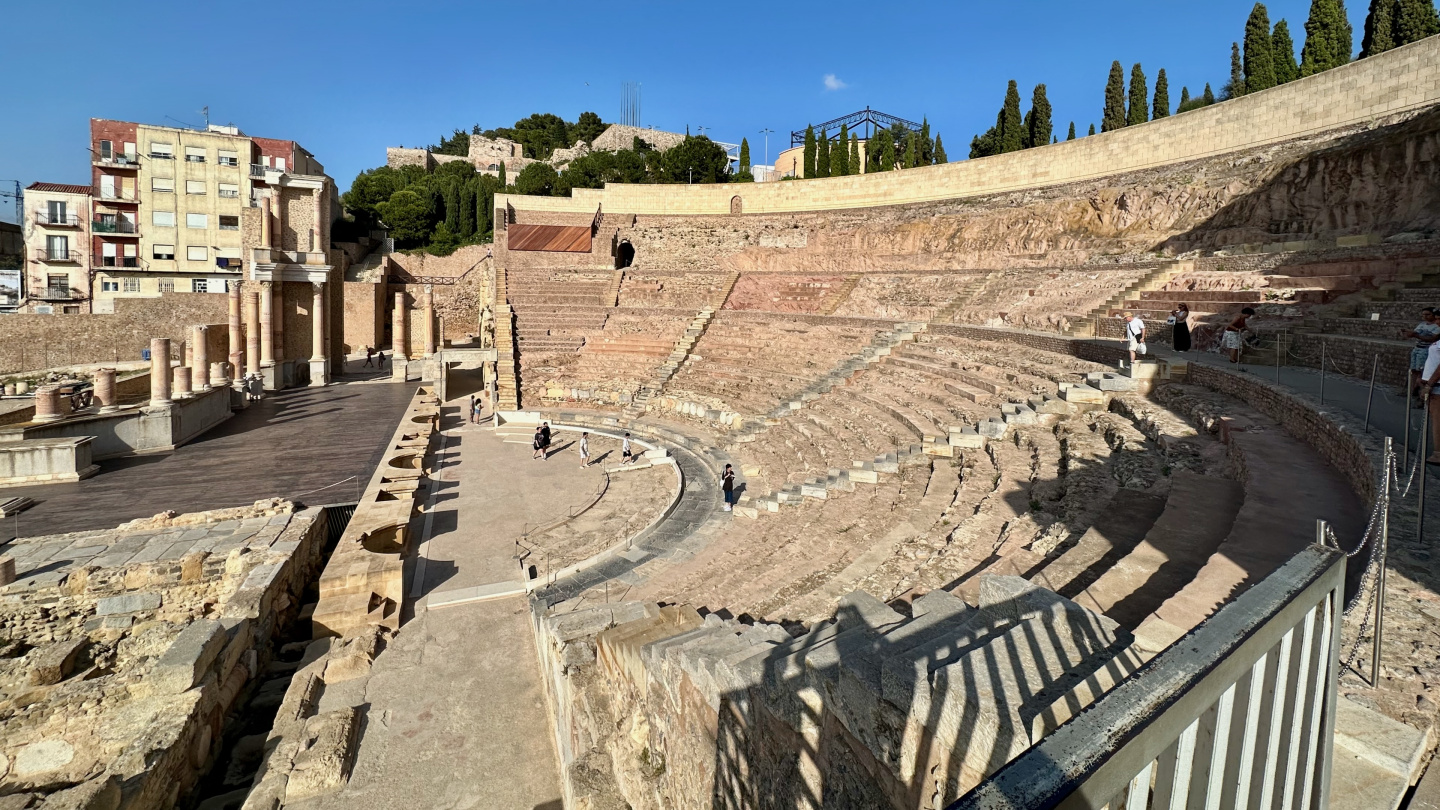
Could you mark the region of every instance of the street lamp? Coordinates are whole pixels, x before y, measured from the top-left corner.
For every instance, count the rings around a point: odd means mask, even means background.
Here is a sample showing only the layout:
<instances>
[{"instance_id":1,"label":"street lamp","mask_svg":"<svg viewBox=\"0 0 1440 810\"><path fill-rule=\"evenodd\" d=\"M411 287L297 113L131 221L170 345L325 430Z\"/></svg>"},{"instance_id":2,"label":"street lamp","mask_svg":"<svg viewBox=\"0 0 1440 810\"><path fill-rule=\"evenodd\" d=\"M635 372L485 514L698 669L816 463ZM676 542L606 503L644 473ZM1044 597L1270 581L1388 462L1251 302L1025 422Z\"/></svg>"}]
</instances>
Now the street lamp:
<instances>
[{"instance_id":1,"label":"street lamp","mask_svg":"<svg viewBox=\"0 0 1440 810\"><path fill-rule=\"evenodd\" d=\"M765 137L765 165L769 166L768 157L768 135L775 131L767 128L760 131Z\"/></svg>"}]
</instances>

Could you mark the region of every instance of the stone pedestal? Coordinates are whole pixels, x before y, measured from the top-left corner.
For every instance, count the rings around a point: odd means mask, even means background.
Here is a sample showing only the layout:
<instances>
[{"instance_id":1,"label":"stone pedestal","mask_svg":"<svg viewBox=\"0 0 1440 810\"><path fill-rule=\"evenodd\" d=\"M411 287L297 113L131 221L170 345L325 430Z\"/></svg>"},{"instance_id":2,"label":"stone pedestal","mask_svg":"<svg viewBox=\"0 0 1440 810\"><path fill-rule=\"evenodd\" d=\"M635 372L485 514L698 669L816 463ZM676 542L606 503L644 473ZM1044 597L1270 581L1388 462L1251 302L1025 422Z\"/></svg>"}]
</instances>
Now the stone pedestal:
<instances>
[{"instance_id":1,"label":"stone pedestal","mask_svg":"<svg viewBox=\"0 0 1440 810\"><path fill-rule=\"evenodd\" d=\"M197 325L192 328L192 335L191 344L193 348L191 367L192 371L192 383L195 390L200 391L207 391L211 389L212 385L210 378L210 363L208 357L208 327L204 325Z\"/></svg>"},{"instance_id":2,"label":"stone pedestal","mask_svg":"<svg viewBox=\"0 0 1440 810\"><path fill-rule=\"evenodd\" d=\"M168 338L153 338L151 342L151 394L150 405L153 407L170 405L171 399L170 342Z\"/></svg>"},{"instance_id":3,"label":"stone pedestal","mask_svg":"<svg viewBox=\"0 0 1440 810\"><path fill-rule=\"evenodd\" d=\"M64 418L66 412L63 407L59 386L53 385L45 385L38 388L35 393L35 410L32 422L51 422Z\"/></svg>"},{"instance_id":4,"label":"stone pedestal","mask_svg":"<svg viewBox=\"0 0 1440 810\"><path fill-rule=\"evenodd\" d=\"M229 385L231 381L228 372L228 365L225 361L215 362L210 364L209 378L211 387L224 387Z\"/></svg>"},{"instance_id":5,"label":"stone pedestal","mask_svg":"<svg viewBox=\"0 0 1440 810\"><path fill-rule=\"evenodd\" d=\"M96 370L94 380L93 401L101 413L112 412L117 408L116 381L116 371L112 368L102 368Z\"/></svg>"},{"instance_id":6,"label":"stone pedestal","mask_svg":"<svg viewBox=\"0 0 1440 810\"><path fill-rule=\"evenodd\" d=\"M192 387L191 389L192 378L191 369L187 366L177 366L172 369L173 374L172 379L173 389L172 394L177 398L189 398L192 394Z\"/></svg>"}]
</instances>

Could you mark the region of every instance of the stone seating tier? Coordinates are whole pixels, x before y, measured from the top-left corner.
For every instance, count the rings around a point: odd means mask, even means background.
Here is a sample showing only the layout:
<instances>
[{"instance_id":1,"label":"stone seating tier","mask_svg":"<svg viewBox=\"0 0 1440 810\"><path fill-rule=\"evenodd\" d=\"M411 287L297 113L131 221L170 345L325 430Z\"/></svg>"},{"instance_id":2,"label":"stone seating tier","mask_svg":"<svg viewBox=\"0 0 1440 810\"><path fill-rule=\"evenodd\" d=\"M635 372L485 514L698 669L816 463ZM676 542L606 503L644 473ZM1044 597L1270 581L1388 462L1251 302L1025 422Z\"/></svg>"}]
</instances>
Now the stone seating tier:
<instances>
[{"instance_id":1,"label":"stone seating tier","mask_svg":"<svg viewBox=\"0 0 1440 810\"><path fill-rule=\"evenodd\" d=\"M671 308L688 310L692 313L709 304L713 304L730 280L732 274L721 272L694 272L656 273L638 267L626 269L619 291L619 307L624 308Z\"/></svg>"}]
</instances>

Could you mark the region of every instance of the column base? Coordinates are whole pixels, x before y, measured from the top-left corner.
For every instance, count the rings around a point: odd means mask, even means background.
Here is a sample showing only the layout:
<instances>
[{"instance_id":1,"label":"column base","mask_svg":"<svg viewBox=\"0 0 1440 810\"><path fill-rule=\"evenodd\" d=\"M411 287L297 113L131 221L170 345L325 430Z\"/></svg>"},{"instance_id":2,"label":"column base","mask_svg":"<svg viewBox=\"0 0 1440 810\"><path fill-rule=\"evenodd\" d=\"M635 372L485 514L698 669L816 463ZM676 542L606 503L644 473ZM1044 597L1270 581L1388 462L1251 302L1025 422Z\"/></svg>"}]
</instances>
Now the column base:
<instances>
[{"instance_id":1,"label":"column base","mask_svg":"<svg viewBox=\"0 0 1440 810\"><path fill-rule=\"evenodd\" d=\"M397 359L392 360L391 365L392 372L391 377L392 381L403 382L407 380L410 369L411 360Z\"/></svg>"},{"instance_id":2,"label":"column base","mask_svg":"<svg viewBox=\"0 0 1440 810\"><path fill-rule=\"evenodd\" d=\"M310 387L319 387L327 385L330 382L328 370L329 363L327 359L323 358L312 358L308 361L309 367Z\"/></svg>"},{"instance_id":3,"label":"column base","mask_svg":"<svg viewBox=\"0 0 1440 810\"><path fill-rule=\"evenodd\" d=\"M262 365L261 372L264 390L273 391L281 389L285 387L283 368L281 365L273 363L269 365Z\"/></svg>"}]
</instances>

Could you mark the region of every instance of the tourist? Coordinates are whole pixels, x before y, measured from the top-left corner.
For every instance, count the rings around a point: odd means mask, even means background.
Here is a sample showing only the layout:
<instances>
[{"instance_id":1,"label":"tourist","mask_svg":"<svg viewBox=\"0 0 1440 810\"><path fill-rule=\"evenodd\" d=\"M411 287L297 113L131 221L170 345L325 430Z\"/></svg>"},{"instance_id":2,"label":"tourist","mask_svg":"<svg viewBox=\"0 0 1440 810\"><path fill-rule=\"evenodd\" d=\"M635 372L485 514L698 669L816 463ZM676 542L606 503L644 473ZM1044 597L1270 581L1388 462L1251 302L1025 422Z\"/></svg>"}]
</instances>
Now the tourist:
<instances>
[{"instance_id":1,"label":"tourist","mask_svg":"<svg viewBox=\"0 0 1440 810\"><path fill-rule=\"evenodd\" d=\"M548 449L551 443L551 430L547 422L542 422L541 429L542 451L542 459L548 459L549 454Z\"/></svg>"},{"instance_id":2,"label":"tourist","mask_svg":"<svg viewBox=\"0 0 1440 810\"><path fill-rule=\"evenodd\" d=\"M540 426L537 426L532 442L533 451L532 459L541 459L545 447L543 437Z\"/></svg>"},{"instance_id":3,"label":"tourist","mask_svg":"<svg viewBox=\"0 0 1440 810\"><path fill-rule=\"evenodd\" d=\"M1422 371L1428 358L1428 349L1440 339L1440 311L1427 307L1421 311L1422 322L1413 330L1401 334L1402 339L1415 339L1416 343L1410 354L1410 366L1411 376L1410 389L1412 394L1417 393L1422 379ZM1424 407L1417 401L1414 407Z\"/></svg>"},{"instance_id":4,"label":"tourist","mask_svg":"<svg viewBox=\"0 0 1440 810\"><path fill-rule=\"evenodd\" d=\"M1187 304L1181 302L1170 315L1170 322L1173 326L1172 337L1172 345L1176 352L1188 352L1191 347L1191 338L1189 324L1190 312Z\"/></svg>"},{"instance_id":5,"label":"tourist","mask_svg":"<svg viewBox=\"0 0 1440 810\"><path fill-rule=\"evenodd\" d=\"M588 441L588 432L582 432L578 447L581 464L580 465L581 469L588 468L590 461L590 457Z\"/></svg>"},{"instance_id":6,"label":"tourist","mask_svg":"<svg viewBox=\"0 0 1440 810\"><path fill-rule=\"evenodd\" d=\"M1431 343L1427 351L1426 363L1422 369L1421 399L1428 402L1428 416L1433 444L1431 453L1425 460L1427 464L1440 464L1440 393L1435 390L1440 383L1440 341ZM1421 453L1423 449L1423 435Z\"/></svg>"},{"instance_id":7,"label":"tourist","mask_svg":"<svg viewBox=\"0 0 1440 810\"><path fill-rule=\"evenodd\" d=\"M622 453L621 464L630 464L634 459L630 434L625 432L622 442Z\"/></svg>"},{"instance_id":8,"label":"tourist","mask_svg":"<svg viewBox=\"0 0 1440 810\"><path fill-rule=\"evenodd\" d=\"M1248 318L1256 314L1254 308L1246 307L1241 309L1241 314L1225 327L1222 337L1222 349L1230 352L1230 363L1238 363L1243 346L1243 333L1248 327Z\"/></svg>"},{"instance_id":9,"label":"tourist","mask_svg":"<svg viewBox=\"0 0 1440 810\"><path fill-rule=\"evenodd\" d=\"M471 396L472 421L478 424L481 420L483 411L484 403L482 399Z\"/></svg>"},{"instance_id":10,"label":"tourist","mask_svg":"<svg viewBox=\"0 0 1440 810\"><path fill-rule=\"evenodd\" d=\"M1135 364L1138 355L1143 355L1147 353L1146 341L1147 333L1146 326L1143 320L1127 310L1124 314L1127 342L1131 366Z\"/></svg>"},{"instance_id":11,"label":"tourist","mask_svg":"<svg viewBox=\"0 0 1440 810\"><path fill-rule=\"evenodd\" d=\"M373 367L373 362L374 348L367 346L366 349L366 360L362 367Z\"/></svg>"},{"instance_id":12,"label":"tourist","mask_svg":"<svg viewBox=\"0 0 1440 810\"><path fill-rule=\"evenodd\" d=\"M386 360L386 356L383 350L380 350L377 354L377 367L382 370L385 366Z\"/></svg>"},{"instance_id":13,"label":"tourist","mask_svg":"<svg viewBox=\"0 0 1440 810\"><path fill-rule=\"evenodd\" d=\"M722 486L725 502L724 511L729 512L733 510L733 505L735 501L734 486L735 473L731 464L726 464L722 474Z\"/></svg>"}]
</instances>

